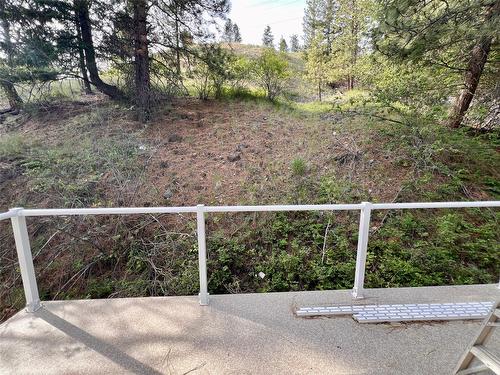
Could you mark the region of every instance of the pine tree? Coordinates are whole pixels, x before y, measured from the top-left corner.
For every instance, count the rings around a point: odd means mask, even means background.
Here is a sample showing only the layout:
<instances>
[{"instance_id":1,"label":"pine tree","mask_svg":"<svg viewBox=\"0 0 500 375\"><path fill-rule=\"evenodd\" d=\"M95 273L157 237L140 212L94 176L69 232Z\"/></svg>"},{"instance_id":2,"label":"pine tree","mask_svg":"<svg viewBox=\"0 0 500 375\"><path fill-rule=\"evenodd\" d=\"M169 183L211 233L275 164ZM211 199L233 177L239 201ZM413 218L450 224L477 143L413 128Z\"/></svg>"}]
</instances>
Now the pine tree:
<instances>
[{"instance_id":1,"label":"pine tree","mask_svg":"<svg viewBox=\"0 0 500 375\"><path fill-rule=\"evenodd\" d=\"M313 83L317 91L319 101L322 101L323 88L326 82L329 69L329 60L325 40L321 34L319 34L312 40L307 52L307 59L306 63L307 79Z\"/></svg>"},{"instance_id":2,"label":"pine tree","mask_svg":"<svg viewBox=\"0 0 500 375\"><path fill-rule=\"evenodd\" d=\"M308 48L317 33L320 32L322 20L323 0L307 0L303 19L304 47Z\"/></svg>"},{"instance_id":3,"label":"pine tree","mask_svg":"<svg viewBox=\"0 0 500 375\"><path fill-rule=\"evenodd\" d=\"M327 55L331 55L332 51L332 44L336 33L339 32L337 22L337 13L339 9L339 0L324 0L323 9L323 17L321 23L322 31L325 37L326 43L326 51Z\"/></svg>"},{"instance_id":4,"label":"pine tree","mask_svg":"<svg viewBox=\"0 0 500 375\"><path fill-rule=\"evenodd\" d=\"M193 56L198 55L198 47L194 42L194 38L203 42L212 37L206 26L218 18L222 18L229 10L229 0L168 0L154 1L150 0L150 5L155 12L151 12L150 25L156 37L151 42L165 64L164 68L170 65L170 60L175 59L175 72L168 69L162 69L162 74L166 78L180 90L184 90L181 67L183 60L188 66ZM123 31L117 30L118 37ZM222 40L225 36L223 31Z\"/></svg>"},{"instance_id":5,"label":"pine tree","mask_svg":"<svg viewBox=\"0 0 500 375\"><path fill-rule=\"evenodd\" d=\"M371 0L339 0L333 17L331 21L338 29L331 41L325 37L325 42L327 46L327 54L331 55L334 72L332 78L346 81L348 89L353 89L356 81L356 73L360 54L363 35L366 33L371 22L369 15L372 8L372 4Z\"/></svg>"},{"instance_id":6,"label":"pine tree","mask_svg":"<svg viewBox=\"0 0 500 375\"><path fill-rule=\"evenodd\" d=\"M235 22L233 25L233 41L237 43L241 43L242 41L242 37L238 26Z\"/></svg>"},{"instance_id":7,"label":"pine tree","mask_svg":"<svg viewBox=\"0 0 500 375\"><path fill-rule=\"evenodd\" d=\"M290 51L293 52L298 52L300 51L300 47L298 35L294 34L290 37Z\"/></svg>"},{"instance_id":8,"label":"pine tree","mask_svg":"<svg viewBox=\"0 0 500 375\"><path fill-rule=\"evenodd\" d=\"M149 116L151 76L158 77L169 85L175 85L176 78L181 76L181 58L186 57L187 64L192 57L197 57L198 49L192 40L206 41L211 35L208 26L216 23L217 19L229 11L229 0L170 0L166 1L136 0L0 0L0 89L5 92L14 110L22 105L22 100L16 89L16 83L36 83L68 77L79 77L84 81L86 91L90 92L90 84L112 98L126 98L136 102L140 119L146 120ZM128 81L123 90L102 80L99 66L109 66L111 62ZM148 53L152 50L156 51L153 59ZM98 30L99 38L95 38L94 29ZM98 59L103 59L107 64L99 64ZM232 24L231 31L236 30Z\"/></svg>"},{"instance_id":9,"label":"pine tree","mask_svg":"<svg viewBox=\"0 0 500 375\"><path fill-rule=\"evenodd\" d=\"M279 44L279 48L280 52L288 52L288 46L286 40L281 36Z\"/></svg>"},{"instance_id":10,"label":"pine tree","mask_svg":"<svg viewBox=\"0 0 500 375\"><path fill-rule=\"evenodd\" d=\"M176 74L178 81L182 82L181 57L182 32L181 27L182 19L185 12L184 12L182 4L178 1L172 1L171 11L174 27L175 52L176 66Z\"/></svg>"},{"instance_id":11,"label":"pine tree","mask_svg":"<svg viewBox=\"0 0 500 375\"><path fill-rule=\"evenodd\" d=\"M452 72L463 71L462 88L457 95L454 103L450 110L448 122L450 127L455 128L460 127L463 119L471 104L483 73L489 62L488 58L493 50L496 56L498 52L498 44L494 42L498 35L498 26L500 15L500 0L486 1L476 0L443 2L436 0L424 2L416 0L386 0L380 12L379 24L374 32L376 48L388 55L395 58L435 65L448 69Z\"/></svg>"},{"instance_id":12,"label":"pine tree","mask_svg":"<svg viewBox=\"0 0 500 375\"><path fill-rule=\"evenodd\" d=\"M74 26L76 30L76 40L78 53L79 65L80 72L83 83L84 90L87 95L92 94L92 90L90 81L88 75L85 59L84 47L81 34L81 28L77 10L74 9L75 24Z\"/></svg>"},{"instance_id":13,"label":"pine tree","mask_svg":"<svg viewBox=\"0 0 500 375\"><path fill-rule=\"evenodd\" d=\"M262 41L265 47L274 48L274 37L272 33L271 27L268 25L267 25L264 30Z\"/></svg>"},{"instance_id":14,"label":"pine tree","mask_svg":"<svg viewBox=\"0 0 500 375\"><path fill-rule=\"evenodd\" d=\"M234 41L234 27L231 19L229 17L226 21L224 28L223 39L225 42L230 43Z\"/></svg>"},{"instance_id":15,"label":"pine tree","mask_svg":"<svg viewBox=\"0 0 500 375\"><path fill-rule=\"evenodd\" d=\"M23 103L23 101L15 88L13 80L9 76L10 71L14 68L14 47L11 36L11 13L14 9L4 2L0 3L0 24L3 37L3 41L0 45L1 49L5 56L5 58L0 58L0 86L6 95L10 107L7 111L14 112L18 112Z\"/></svg>"},{"instance_id":16,"label":"pine tree","mask_svg":"<svg viewBox=\"0 0 500 375\"><path fill-rule=\"evenodd\" d=\"M307 0L303 24L304 36L304 47L307 48L311 43L317 34L322 34L326 41L326 52L329 56L332 51L331 46L336 33L339 31L339 27L337 23L337 13L343 0ZM357 0L351 0L354 2Z\"/></svg>"},{"instance_id":17,"label":"pine tree","mask_svg":"<svg viewBox=\"0 0 500 375\"><path fill-rule=\"evenodd\" d=\"M57 79L59 72L53 67L58 57L57 45L53 42L55 35L43 25L52 20L52 14L47 14L43 7L35 2L28 1L24 2L13 0L1 0L0 5L0 86L8 101L10 108L1 112L17 113L22 107L23 101L15 86L21 83L33 84L37 82L47 82Z\"/></svg>"},{"instance_id":18,"label":"pine tree","mask_svg":"<svg viewBox=\"0 0 500 375\"><path fill-rule=\"evenodd\" d=\"M98 90L112 98L116 99L123 98L124 94L116 86L105 83L100 77L96 60L96 54L93 37L92 28L90 17L89 0L73 0L73 5L78 18L78 24L84 51L86 67L89 73L90 81Z\"/></svg>"},{"instance_id":19,"label":"pine tree","mask_svg":"<svg viewBox=\"0 0 500 375\"><path fill-rule=\"evenodd\" d=\"M148 10L147 0L133 0L133 15L134 37L134 55L135 77L135 96L137 108L137 113L139 121L144 122L149 121L151 116L151 99L150 76L150 61L148 44L148 24L147 20Z\"/></svg>"}]
</instances>

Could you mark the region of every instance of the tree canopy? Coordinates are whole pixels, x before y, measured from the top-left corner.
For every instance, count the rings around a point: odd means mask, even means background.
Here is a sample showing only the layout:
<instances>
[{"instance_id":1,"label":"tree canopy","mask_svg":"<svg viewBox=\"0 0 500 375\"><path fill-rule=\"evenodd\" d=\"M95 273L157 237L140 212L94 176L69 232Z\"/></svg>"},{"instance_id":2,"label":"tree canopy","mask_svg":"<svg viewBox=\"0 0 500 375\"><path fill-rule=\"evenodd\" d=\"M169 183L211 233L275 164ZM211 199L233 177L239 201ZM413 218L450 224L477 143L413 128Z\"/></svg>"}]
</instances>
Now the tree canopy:
<instances>
[{"instance_id":1,"label":"tree canopy","mask_svg":"<svg viewBox=\"0 0 500 375\"><path fill-rule=\"evenodd\" d=\"M272 33L271 27L269 25L265 27L262 39L262 42L265 47L269 47L274 48L274 37Z\"/></svg>"}]
</instances>

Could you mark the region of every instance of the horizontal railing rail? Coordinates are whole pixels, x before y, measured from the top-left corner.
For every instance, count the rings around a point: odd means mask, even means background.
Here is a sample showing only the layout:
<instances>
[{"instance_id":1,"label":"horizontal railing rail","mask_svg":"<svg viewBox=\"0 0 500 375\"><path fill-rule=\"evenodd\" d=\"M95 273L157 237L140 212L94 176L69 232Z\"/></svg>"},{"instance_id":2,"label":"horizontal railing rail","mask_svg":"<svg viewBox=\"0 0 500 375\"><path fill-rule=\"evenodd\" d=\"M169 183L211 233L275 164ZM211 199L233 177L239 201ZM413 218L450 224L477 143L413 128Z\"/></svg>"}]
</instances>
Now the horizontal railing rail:
<instances>
[{"instance_id":1,"label":"horizontal railing rail","mask_svg":"<svg viewBox=\"0 0 500 375\"><path fill-rule=\"evenodd\" d=\"M0 213L0 221L3 220L11 218L15 216L17 216L17 214L14 210L10 210L10 211L4 213Z\"/></svg>"},{"instance_id":2,"label":"horizontal railing rail","mask_svg":"<svg viewBox=\"0 0 500 375\"><path fill-rule=\"evenodd\" d=\"M79 208L57 209L19 209L13 209L4 213L0 213L0 220L6 219L19 215L27 217L42 216L62 216L85 215L112 215L145 214L180 213L195 213L199 211L199 206L186 206L182 207L149 207L105 208ZM333 204L311 205L254 205L232 206L208 206L200 205L203 209L203 211L208 213L213 212L265 212L288 211L327 211L350 210L359 210L363 208L363 203L357 204ZM425 209L452 208L470 208L493 207L500 207L500 201L479 201L475 202L440 202L418 203L371 203L372 210Z\"/></svg>"},{"instance_id":3,"label":"horizontal railing rail","mask_svg":"<svg viewBox=\"0 0 500 375\"><path fill-rule=\"evenodd\" d=\"M200 301L200 305L207 305L209 296L208 291L206 259L206 231L205 214L210 213L249 212L321 211L360 211L360 216L354 286L352 292L353 298L364 298L364 282L371 215L372 210L430 209L463 208L491 208L500 207L500 201L477 201L475 202L434 202L412 203L376 203L364 202L357 204L288 205L260 205L238 206L206 206L202 205L179 207L139 207L117 208L80 208L58 209L34 209L14 208L4 213L0 213L0 221L10 219L12 225L26 301L26 307L29 312L35 311L41 307L26 222L26 217L61 216L96 215L172 214L191 213L196 214L197 222L197 230Z\"/></svg>"}]
</instances>

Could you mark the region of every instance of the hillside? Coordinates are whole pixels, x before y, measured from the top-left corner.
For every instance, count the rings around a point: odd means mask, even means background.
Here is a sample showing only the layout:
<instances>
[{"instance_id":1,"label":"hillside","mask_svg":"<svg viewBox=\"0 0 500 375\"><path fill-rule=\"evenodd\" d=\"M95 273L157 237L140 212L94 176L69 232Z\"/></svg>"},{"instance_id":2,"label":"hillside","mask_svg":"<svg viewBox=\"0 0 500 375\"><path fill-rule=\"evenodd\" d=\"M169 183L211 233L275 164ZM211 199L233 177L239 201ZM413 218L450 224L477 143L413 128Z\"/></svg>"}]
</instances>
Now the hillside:
<instances>
[{"instance_id":1,"label":"hillside","mask_svg":"<svg viewBox=\"0 0 500 375\"><path fill-rule=\"evenodd\" d=\"M21 115L7 117L0 128L0 205L3 211L11 207L103 207L126 206L325 203L474 200L499 199L499 156L494 137L463 132L454 132L436 123L415 132L393 123L334 109L333 104L284 101L273 104L259 98L207 100L178 98L166 103L147 126L136 121L130 108L95 95L55 101L49 107L35 106ZM193 217L180 215L33 219L28 222L42 299L126 297L131 296L195 294L197 287L197 258ZM356 213L278 213L274 214L216 214L208 216L209 293L221 293L351 288L354 273L358 218ZM469 210L377 213L373 218L368 262L367 287L463 284L496 282L500 264L498 214L492 210ZM9 225L2 221L0 245L2 320L22 306L23 297ZM264 271L264 280L255 276Z\"/></svg>"}]
</instances>

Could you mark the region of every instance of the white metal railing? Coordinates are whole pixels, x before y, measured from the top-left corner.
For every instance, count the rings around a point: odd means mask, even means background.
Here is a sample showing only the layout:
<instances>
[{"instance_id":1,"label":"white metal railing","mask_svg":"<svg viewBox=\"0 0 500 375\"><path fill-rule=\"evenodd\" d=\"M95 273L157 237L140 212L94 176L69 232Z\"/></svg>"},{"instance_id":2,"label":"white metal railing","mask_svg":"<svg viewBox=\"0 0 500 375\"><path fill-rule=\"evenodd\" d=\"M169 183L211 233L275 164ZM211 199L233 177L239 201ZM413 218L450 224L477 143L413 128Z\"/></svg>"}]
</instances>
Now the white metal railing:
<instances>
[{"instance_id":1,"label":"white metal railing","mask_svg":"<svg viewBox=\"0 0 500 375\"><path fill-rule=\"evenodd\" d=\"M120 215L143 214L184 213L195 213L197 220L197 231L199 274L199 300L201 305L208 305L209 294L208 289L206 260L205 213L240 212L313 211L339 211L356 210L360 211L360 215L355 277L352 293L354 298L363 298L365 270L370 224L371 211L378 210L460 208L500 207L500 201L479 201L475 202L443 202L421 203L376 203L364 202L357 204L290 205L230 206L207 206L201 205L185 207L146 207L124 208L85 208L63 209L34 209L14 208L4 213L0 213L0 220L10 219L12 225L21 274L26 301L26 310L32 313L41 307L25 217L52 216L93 215Z\"/></svg>"}]
</instances>

